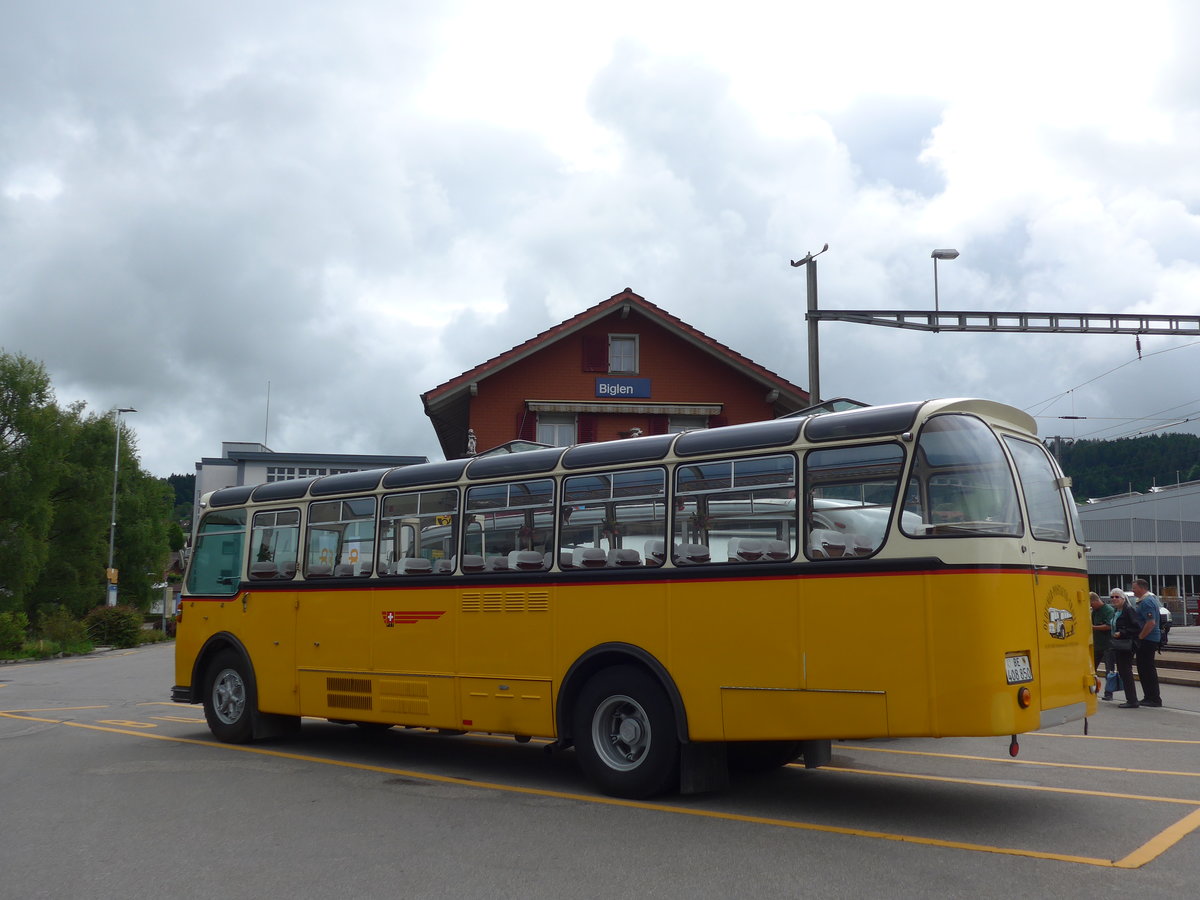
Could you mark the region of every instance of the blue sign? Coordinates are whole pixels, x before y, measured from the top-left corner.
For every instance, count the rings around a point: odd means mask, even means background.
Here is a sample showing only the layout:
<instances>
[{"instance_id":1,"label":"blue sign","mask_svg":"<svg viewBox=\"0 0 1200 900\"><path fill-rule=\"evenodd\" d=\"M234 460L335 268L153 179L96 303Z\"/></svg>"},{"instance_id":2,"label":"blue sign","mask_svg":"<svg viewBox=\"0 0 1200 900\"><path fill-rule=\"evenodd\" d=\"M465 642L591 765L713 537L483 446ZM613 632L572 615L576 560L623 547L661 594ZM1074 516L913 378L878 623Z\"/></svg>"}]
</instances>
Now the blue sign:
<instances>
[{"instance_id":1,"label":"blue sign","mask_svg":"<svg viewBox=\"0 0 1200 900\"><path fill-rule=\"evenodd\" d=\"M628 378L596 377L596 383L595 394L596 398L625 399L651 398L651 378Z\"/></svg>"}]
</instances>

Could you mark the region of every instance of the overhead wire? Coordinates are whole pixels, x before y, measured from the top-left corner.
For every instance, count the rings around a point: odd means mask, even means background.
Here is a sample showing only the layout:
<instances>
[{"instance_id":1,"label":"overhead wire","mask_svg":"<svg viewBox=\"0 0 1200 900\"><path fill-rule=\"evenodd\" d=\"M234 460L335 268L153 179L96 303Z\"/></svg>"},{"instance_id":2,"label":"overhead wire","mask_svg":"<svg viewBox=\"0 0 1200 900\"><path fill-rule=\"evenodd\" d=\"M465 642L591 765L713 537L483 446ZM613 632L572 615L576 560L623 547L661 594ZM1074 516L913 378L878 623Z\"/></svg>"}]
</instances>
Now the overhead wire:
<instances>
[{"instance_id":1,"label":"overhead wire","mask_svg":"<svg viewBox=\"0 0 1200 900\"><path fill-rule=\"evenodd\" d=\"M1150 357L1198 345L1200 341L1192 341L1187 343L1144 354L1139 345L1139 355L1090 378L1076 386L1027 407L1025 411L1039 418L1049 418L1046 416L1039 416L1035 410L1042 411L1051 404L1132 364ZM1200 409L1181 414L1185 417L1165 422L1159 421L1151 427L1112 436L1108 439L1116 440L1126 437L1133 437L1197 420L1200 416ZM1126 418L1106 417L1106 421L1123 423L1127 425L1137 422L1151 422L1166 414L1185 406L1200 403L1200 398L1178 404L1147 415ZM1110 431L1121 426L1111 425L1078 436L1084 438ZM1072 415L1064 418L1090 420L1095 417ZM1072 413L1074 413L1074 399L1072 395Z\"/></svg>"}]
</instances>

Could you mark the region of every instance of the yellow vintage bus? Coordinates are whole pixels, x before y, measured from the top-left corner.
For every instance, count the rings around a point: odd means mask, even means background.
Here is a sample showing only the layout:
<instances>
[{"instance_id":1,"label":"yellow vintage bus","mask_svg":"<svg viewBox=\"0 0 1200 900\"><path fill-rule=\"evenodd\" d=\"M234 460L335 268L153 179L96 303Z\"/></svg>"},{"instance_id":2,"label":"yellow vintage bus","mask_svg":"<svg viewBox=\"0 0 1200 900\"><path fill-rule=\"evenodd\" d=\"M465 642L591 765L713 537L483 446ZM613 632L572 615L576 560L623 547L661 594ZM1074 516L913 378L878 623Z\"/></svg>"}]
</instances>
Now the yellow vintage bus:
<instances>
[{"instance_id":1,"label":"yellow vintage bus","mask_svg":"<svg viewBox=\"0 0 1200 900\"><path fill-rule=\"evenodd\" d=\"M303 716L353 723L546 737L558 748L573 747L586 776L601 792L630 797L719 789L733 770L829 761L832 738L1012 735L1060 724L1094 714L1096 701L1085 557L1068 481L1036 438L1034 420L1016 409L986 400L959 399L815 412L759 423L223 489L205 498L178 616L174 700L203 703L210 730L221 741L243 742L295 730Z\"/></svg>"}]
</instances>

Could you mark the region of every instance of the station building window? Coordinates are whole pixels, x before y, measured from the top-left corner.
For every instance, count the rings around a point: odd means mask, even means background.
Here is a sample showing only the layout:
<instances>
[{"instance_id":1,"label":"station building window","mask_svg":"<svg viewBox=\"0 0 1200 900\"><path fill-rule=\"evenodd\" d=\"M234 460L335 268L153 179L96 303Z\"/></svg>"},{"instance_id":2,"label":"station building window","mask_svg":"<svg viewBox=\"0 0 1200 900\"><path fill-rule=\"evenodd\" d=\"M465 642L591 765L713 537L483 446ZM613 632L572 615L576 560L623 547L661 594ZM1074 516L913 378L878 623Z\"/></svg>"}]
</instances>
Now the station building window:
<instances>
[{"instance_id":1,"label":"station building window","mask_svg":"<svg viewBox=\"0 0 1200 900\"><path fill-rule=\"evenodd\" d=\"M572 414L540 413L538 417L536 439L540 443L556 446L573 446L577 441L576 415Z\"/></svg>"},{"instance_id":2,"label":"station building window","mask_svg":"<svg viewBox=\"0 0 1200 900\"><path fill-rule=\"evenodd\" d=\"M609 335L609 373L636 374L639 370L638 347L638 339L636 335Z\"/></svg>"}]
</instances>

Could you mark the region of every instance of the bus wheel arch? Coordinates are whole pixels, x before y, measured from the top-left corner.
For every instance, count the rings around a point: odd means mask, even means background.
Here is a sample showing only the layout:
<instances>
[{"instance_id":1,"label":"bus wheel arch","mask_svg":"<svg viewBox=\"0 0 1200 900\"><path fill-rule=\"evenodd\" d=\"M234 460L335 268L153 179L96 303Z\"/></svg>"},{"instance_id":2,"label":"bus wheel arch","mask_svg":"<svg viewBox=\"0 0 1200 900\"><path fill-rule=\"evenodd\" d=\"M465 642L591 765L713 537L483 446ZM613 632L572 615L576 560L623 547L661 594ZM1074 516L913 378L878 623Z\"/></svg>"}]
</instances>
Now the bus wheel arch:
<instances>
[{"instance_id":1,"label":"bus wheel arch","mask_svg":"<svg viewBox=\"0 0 1200 900\"><path fill-rule=\"evenodd\" d=\"M674 715L676 735L680 743L689 741L687 716L680 692L665 667L651 654L633 644L609 643L592 648L575 661L562 679L556 702L556 723L558 739L567 744L575 739L573 714L581 692L589 680L599 672L610 667L629 665L640 667L658 681L670 701Z\"/></svg>"},{"instance_id":2,"label":"bus wheel arch","mask_svg":"<svg viewBox=\"0 0 1200 900\"><path fill-rule=\"evenodd\" d=\"M199 687L193 696L203 704L208 727L217 739L229 743L246 743L266 738L293 736L299 731L299 716L264 714L258 708L257 681L250 655L238 639L227 633L219 633L212 636L197 656L193 671L192 684Z\"/></svg>"},{"instance_id":3,"label":"bus wheel arch","mask_svg":"<svg viewBox=\"0 0 1200 900\"><path fill-rule=\"evenodd\" d=\"M246 743L253 740L257 698L253 669L246 654L229 645L225 645L210 655L203 671L201 697L209 729L218 740L228 743Z\"/></svg>"},{"instance_id":4,"label":"bus wheel arch","mask_svg":"<svg viewBox=\"0 0 1200 900\"><path fill-rule=\"evenodd\" d=\"M686 721L678 691L663 667L649 655L635 649L609 645L582 657L564 679L558 706L561 734L573 740L581 768L596 788L610 795L641 799L679 788L682 744L686 741Z\"/></svg>"}]
</instances>

